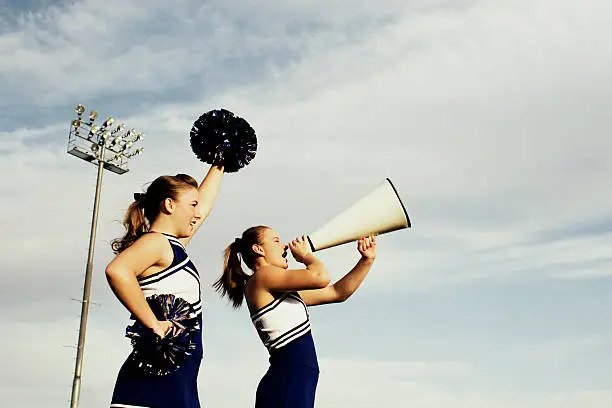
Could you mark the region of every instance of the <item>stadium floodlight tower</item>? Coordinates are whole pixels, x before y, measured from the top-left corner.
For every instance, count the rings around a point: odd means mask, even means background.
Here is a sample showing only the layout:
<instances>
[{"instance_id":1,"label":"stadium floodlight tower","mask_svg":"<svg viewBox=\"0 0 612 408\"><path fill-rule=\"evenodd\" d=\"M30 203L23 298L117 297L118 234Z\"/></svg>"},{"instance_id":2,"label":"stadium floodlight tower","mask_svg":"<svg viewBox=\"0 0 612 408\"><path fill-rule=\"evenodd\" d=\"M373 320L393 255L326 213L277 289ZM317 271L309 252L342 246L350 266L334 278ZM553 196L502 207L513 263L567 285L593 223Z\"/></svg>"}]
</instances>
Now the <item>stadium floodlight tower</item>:
<instances>
[{"instance_id":1,"label":"stadium floodlight tower","mask_svg":"<svg viewBox=\"0 0 612 408\"><path fill-rule=\"evenodd\" d=\"M100 124L95 124L99 113L92 109L87 118L82 117L86 109L82 104L78 104L75 109L76 117L71 123L70 127L67 152L97 166L97 178L89 243L89 247L83 292L78 342L70 408L77 408L81 389L82 367L84 346L89 305L94 252L102 178L104 169L120 175L128 172L128 160L142 153L144 148L134 148L135 144L144 138L144 134L137 132L133 129L127 129L123 123L113 128L114 119L110 117Z\"/></svg>"}]
</instances>

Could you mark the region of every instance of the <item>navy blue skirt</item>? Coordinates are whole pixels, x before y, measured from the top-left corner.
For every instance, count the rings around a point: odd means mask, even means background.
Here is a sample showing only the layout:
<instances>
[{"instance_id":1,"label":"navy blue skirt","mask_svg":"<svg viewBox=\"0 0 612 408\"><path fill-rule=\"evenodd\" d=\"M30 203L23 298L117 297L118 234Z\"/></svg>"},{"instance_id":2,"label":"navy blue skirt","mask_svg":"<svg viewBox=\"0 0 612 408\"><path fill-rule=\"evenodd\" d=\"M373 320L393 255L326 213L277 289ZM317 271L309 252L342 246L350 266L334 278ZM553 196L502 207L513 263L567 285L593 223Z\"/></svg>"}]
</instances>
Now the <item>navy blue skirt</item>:
<instances>
[{"instance_id":1,"label":"navy blue skirt","mask_svg":"<svg viewBox=\"0 0 612 408\"><path fill-rule=\"evenodd\" d=\"M193 340L197 346L193 355L187 357L179 369L169 374L161 376L145 376L136 366L136 364L129 356L119 371L113 394L110 407L167 408L200 408L197 384L197 378L203 354L201 330L193 334Z\"/></svg>"},{"instance_id":2,"label":"navy blue skirt","mask_svg":"<svg viewBox=\"0 0 612 408\"><path fill-rule=\"evenodd\" d=\"M280 349L272 352L270 358L270 367L260 382L257 391L255 408L314 408L316 390L319 374L319 369L314 342L310 331Z\"/></svg>"}]
</instances>

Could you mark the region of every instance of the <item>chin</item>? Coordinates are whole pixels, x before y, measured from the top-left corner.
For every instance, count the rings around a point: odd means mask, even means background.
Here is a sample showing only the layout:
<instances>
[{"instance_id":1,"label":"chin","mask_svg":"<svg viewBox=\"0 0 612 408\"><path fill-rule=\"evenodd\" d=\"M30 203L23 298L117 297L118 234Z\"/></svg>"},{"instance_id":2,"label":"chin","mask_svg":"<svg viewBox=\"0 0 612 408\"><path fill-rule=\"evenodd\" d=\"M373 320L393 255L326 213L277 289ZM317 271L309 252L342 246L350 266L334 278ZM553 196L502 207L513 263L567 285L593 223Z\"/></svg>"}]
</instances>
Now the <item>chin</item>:
<instances>
[{"instance_id":1,"label":"chin","mask_svg":"<svg viewBox=\"0 0 612 408\"><path fill-rule=\"evenodd\" d=\"M185 231L181 231L178 235L178 238L186 238L190 237L193 233L193 230L189 230Z\"/></svg>"}]
</instances>

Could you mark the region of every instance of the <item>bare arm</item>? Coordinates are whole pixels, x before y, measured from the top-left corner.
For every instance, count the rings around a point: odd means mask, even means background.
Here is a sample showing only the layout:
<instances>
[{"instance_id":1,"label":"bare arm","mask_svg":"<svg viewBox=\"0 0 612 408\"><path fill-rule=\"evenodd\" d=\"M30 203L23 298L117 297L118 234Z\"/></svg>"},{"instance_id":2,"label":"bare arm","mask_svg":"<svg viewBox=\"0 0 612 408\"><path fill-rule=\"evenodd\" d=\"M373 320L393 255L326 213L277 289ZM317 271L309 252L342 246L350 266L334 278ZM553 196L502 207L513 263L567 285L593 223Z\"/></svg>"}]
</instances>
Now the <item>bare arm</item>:
<instances>
[{"instance_id":1,"label":"bare arm","mask_svg":"<svg viewBox=\"0 0 612 408\"><path fill-rule=\"evenodd\" d=\"M170 322L159 322L147 302L136 278L149 268L156 265L164 267L171 262L171 255L167 251L172 251L167 241L160 234L146 234L117 256L106 268L106 276L109 284L114 293L123 305L144 325L163 337L172 326Z\"/></svg>"},{"instance_id":2,"label":"bare arm","mask_svg":"<svg viewBox=\"0 0 612 408\"><path fill-rule=\"evenodd\" d=\"M219 192L224 173L224 167L213 165L208 171L204 179L198 188L199 196L199 204L201 217L194 226L194 230L191 236L187 238L181 238L180 241L185 245L188 243L211 212Z\"/></svg>"},{"instance_id":3,"label":"bare arm","mask_svg":"<svg viewBox=\"0 0 612 408\"><path fill-rule=\"evenodd\" d=\"M317 257L311 253L302 258L302 262L306 265L306 269L288 270L274 266L268 266L260 269L255 276L255 281L256 285L269 291L296 291L304 289L324 288L329 284L330 278L327 270Z\"/></svg>"},{"instance_id":4,"label":"bare arm","mask_svg":"<svg viewBox=\"0 0 612 408\"><path fill-rule=\"evenodd\" d=\"M307 305L311 306L332 303L344 302L358 289L370 270L376 256L376 241L374 237L364 237L358 243L358 250L361 254L361 258L353 268L344 276L334 284L321 289L299 291L299 294Z\"/></svg>"}]
</instances>

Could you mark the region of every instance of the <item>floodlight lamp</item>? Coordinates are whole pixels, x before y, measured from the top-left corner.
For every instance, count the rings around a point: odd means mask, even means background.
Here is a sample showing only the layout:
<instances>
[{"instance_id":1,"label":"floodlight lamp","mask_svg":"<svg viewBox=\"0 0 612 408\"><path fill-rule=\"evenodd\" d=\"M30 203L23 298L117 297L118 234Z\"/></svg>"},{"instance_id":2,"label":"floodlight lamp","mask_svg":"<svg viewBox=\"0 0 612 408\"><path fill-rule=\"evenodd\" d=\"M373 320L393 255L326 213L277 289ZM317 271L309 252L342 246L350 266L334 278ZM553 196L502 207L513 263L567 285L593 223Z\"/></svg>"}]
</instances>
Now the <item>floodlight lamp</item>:
<instances>
[{"instance_id":1,"label":"floodlight lamp","mask_svg":"<svg viewBox=\"0 0 612 408\"><path fill-rule=\"evenodd\" d=\"M84 113L85 109L84 105L80 104L77 104L75 110L76 112L79 117Z\"/></svg>"},{"instance_id":2,"label":"floodlight lamp","mask_svg":"<svg viewBox=\"0 0 612 408\"><path fill-rule=\"evenodd\" d=\"M120 124L114 129L112 133L114 134L120 132L124 130L125 126L122 122L121 124Z\"/></svg>"},{"instance_id":3,"label":"floodlight lamp","mask_svg":"<svg viewBox=\"0 0 612 408\"><path fill-rule=\"evenodd\" d=\"M98 112L94 110L91 111L89 116L90 122L94 122L98 117Z\"/></svg>"},{"instance_id":4,"label":"floodlight lamp","mask_svg":"<svg viewBox=\"0 0 612 408\"><path fill-rule=\"evenodd\" d=\"M102 121L102 129L106 129L108 127L112 125L115 120L109 116L103 123Z\"/></svg>"},{"instance_id":5,"label":"floodlight lamp","mask_svg":"<svg viewBox=\"0 0 612 408\"><path fill-rule=\"evenodd\" d=\"M93 125L90 129L89 135L90 137L96 135L99 130L98 126Z\"/></svg>"}]
</instances>

